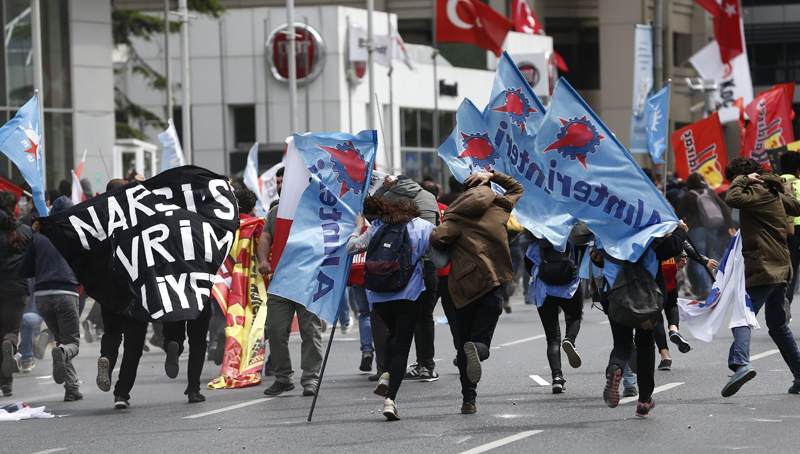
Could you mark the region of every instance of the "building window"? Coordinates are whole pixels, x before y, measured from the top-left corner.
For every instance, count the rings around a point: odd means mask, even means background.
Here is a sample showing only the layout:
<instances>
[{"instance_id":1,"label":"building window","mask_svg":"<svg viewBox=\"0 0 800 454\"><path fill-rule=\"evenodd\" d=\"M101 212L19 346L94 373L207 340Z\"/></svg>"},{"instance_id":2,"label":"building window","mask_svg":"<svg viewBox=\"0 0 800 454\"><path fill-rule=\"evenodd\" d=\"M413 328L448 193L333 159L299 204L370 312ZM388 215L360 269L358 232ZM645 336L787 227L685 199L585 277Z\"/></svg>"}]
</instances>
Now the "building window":
<instances>
[{"instance_id":1,"label":"building window","mask_svg":"<svg viewBox=\"0 0 800 454\"><path fill-rule=\"evenodd\" d=\"M800 24L796 23L790 24L751 25L745 26L745 39L747 46L748 57L754 85L758 86L771 85L778 83L786 83L800 80Z\"/></svg>"},{"instance_id":2,"label":"building window","mask_svg":"<svg viewBox=\"0 0 800 454\"><path fill-rule=\"evenodd\" d=\"M673 66L678 67L683 66L693 54L692 41L692 34L673 32Z\"/></svg>"},{"instance_id":3,"label":"building window","mask_svg":"<svg viewBox=\"0 0 800 454\"><path fill-rule=\"evenodd\" d=\"M416 181L422 181L426 179L431 179L435 182L441 184L448 178L450 173L443 161L438 157L437 148L452 132L455 126L455 112L447 111L439 111L439 132L438 143L434 147L433 128L433 110L401 109L401 148L403 173Z\"/></svg>"},{"instance_id":4,"label":"building window","mask_svg":"<svg viewBox=\"0 0 800 454\"><path fill-rule=\"evenodd\" d=\"M241 144L250 147L256 140L256 132L255 105L244 105L242 106L236 106L232 107L232 114L234 130L234 135L235 143L237 147Z\"/></svg>"},{"instance_id":5,"label":"building window","mask_svg":"<svg viewBox=\"0 0 800 454\"><path fill-rule=\"evenodd\" d=\"M563 75L575 89L600 89L599 34L598 20L590 18L547 18L545 28L549 36L553 37L553 49L562 56L570 71Z\"/></svg>"}]
</instances>

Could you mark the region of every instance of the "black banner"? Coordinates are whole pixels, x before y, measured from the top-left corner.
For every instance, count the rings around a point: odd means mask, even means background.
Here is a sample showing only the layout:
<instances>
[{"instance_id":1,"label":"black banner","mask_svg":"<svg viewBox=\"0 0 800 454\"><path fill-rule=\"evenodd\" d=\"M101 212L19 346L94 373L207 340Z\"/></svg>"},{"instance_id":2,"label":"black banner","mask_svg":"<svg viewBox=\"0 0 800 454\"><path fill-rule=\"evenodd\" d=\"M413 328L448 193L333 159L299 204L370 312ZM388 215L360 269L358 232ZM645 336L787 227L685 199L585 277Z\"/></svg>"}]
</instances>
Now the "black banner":
<instances>
[{"instance_id":1,"label":"black banner","mask_svg":"<svg viewBox=\"0 0 800 454\"><path fill-rule=\"evenodd\" d=\"M193 166L185 166L166 171L142 183L134 182L90 199L76 206L52 216L41 218L41 233L47 236L68 262L87 293L107 309L142 320L165 322L195 319L208 301L214 277L231 248L239 222L237 201L227 179L208 170Z\"/></svg>"}]
</instances>

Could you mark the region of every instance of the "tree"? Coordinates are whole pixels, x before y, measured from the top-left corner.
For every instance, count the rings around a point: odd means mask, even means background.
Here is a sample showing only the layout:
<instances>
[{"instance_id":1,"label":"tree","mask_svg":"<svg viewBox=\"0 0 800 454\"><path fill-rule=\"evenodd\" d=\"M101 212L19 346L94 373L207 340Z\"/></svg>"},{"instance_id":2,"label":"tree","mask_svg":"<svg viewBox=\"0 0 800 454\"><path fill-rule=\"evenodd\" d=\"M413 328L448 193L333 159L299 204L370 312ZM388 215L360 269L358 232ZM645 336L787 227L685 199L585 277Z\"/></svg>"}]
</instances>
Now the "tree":
<instances>
[{"instance_id":1,"label":"tree","mask_svg":"<svg viewBox=\"0 0 800 454\"><path fill-rule=\"evenodd\" d=\"M130 69L133 74L143 77L150 88L161 91L166 89L166 77L150 65L139 55L133 45L132 40L137 38L149 41L155 36L163 34L165 29L164 19L157 15L148 15L136 10L116 8L114 0L111 0L112 12L112 34L115 47L127 49L127 62L124 70ZM115 87L116 125L116 138L143 138L143 131L142 124L153 123L166 129L166 123L156 114L140 106L130 99L119 87ZM226 9L216 0L188 0L189 9L209 17L218 18ZM170 33L177 33L180 29L179 22L169 21Z\"/></svg>"}]
</instances>

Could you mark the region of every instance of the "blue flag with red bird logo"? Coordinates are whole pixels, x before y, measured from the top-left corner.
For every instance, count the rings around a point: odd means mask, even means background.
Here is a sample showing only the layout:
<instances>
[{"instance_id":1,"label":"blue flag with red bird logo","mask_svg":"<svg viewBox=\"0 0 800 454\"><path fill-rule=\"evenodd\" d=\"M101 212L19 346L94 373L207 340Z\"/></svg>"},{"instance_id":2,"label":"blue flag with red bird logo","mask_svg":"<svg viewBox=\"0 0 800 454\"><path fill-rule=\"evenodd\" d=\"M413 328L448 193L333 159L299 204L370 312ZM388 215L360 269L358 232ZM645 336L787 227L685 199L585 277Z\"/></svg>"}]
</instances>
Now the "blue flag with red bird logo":
<instances>
[{"instance_id":1,"label":"blue flag with red bird logo","mask_svg":"<svg viewBox=\"0 0 800 454\"><path fill-rule=\"evenodd\" d=\"M562 77L555 86L550 107L537 131L535 159L541 167L535 178L530 172L524 177L558 201L575 217L586 222L587 226L602 242L607 252L617 259L636 261L655 238L665 236L676 228L678 219L668 204L628 152L569 84Z\"/></svg>"},{"instance_id":2,"label":"blue flag with red bird logo","mask_svg":"<svg viewBox=\"0 0 800 454\"><path fill-rule=\"evenodd\" d=\"M488 125L489 130L495 130L499 126L508 125L501 129L513 132L511 136L504 137L507 143L525 136L535 137L536 133L545 113L545 109L516 65L505 51L498 62L489 103L483 111L483 122Z\"/></svg>"},{"instance_id":3,"label":"blue flag with red bird logo","mask_svg":"<svg viewBox=\"0 0 800 454\"><path fill-rule=\"evenodd\" d=\"M38 94L34 95L24 106L19 109L14 117L0 129L0 151L10 159L16 165L26 182L30 185L33 201L40 216L47 216L49 212L44 198L44 172L40 144L42 132L39 119Z\"/></svg>"},{"instance_id":4,"label":"blue flag with red bird logo","mask_svg":"<svg viewBox=\"0 0 800 454\"><path fill-rule=\"evenodd\" d=\"M320 318L332 323L336 320L347 283L352 257L346 253L345 245L355 226L355 218L362 209L365 196L369 190L377 146L377 131L367 130L356 135L340 133L293 135L293 145L299 153L306 168L304 181L284 181L278 220L282 221L281 214L292 211L286 204L299 200L290 220L291 228L268 292L302 304ZM287 159L285 179L297 175L293 159ZM287 191L303 191L299 198Z\"/></svg>"}]
</instances>

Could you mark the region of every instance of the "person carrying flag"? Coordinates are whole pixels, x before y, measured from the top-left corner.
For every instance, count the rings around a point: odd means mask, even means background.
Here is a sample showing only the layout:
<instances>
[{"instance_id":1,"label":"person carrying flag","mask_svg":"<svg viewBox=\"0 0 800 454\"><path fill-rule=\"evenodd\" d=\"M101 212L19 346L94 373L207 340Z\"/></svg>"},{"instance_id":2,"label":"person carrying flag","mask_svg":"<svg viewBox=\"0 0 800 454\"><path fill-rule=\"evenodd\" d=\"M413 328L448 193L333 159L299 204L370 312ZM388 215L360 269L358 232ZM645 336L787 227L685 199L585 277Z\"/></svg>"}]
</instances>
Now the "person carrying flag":
<instances>
[{"instance_id":1,"label":"person carrying flag","mask_svg":"<svg viewBox=\"0 0 800 454\"><path fill-rule=\"evenodd\" d=\"M792 195L787 195L780 176L765 173L762 166L755 159L740 157L733 158L725 169L725 176L731 183L726 199L727 206L740 209L740 228L745 271L746 291L756 315L764 306L768 331L793 375L794 382L787 392L800 395L800 352L791 330L787 325L784 304L787 285L792 279L792 270L789 250L787 245L786 216L800 216L800 202ZM749 359L751 332L750 326L732 327L734 340L729 353L728 367L735 373L721 391L723 397L731 397L747 382L757 375Z\"/></svg>"}]
</instances>

